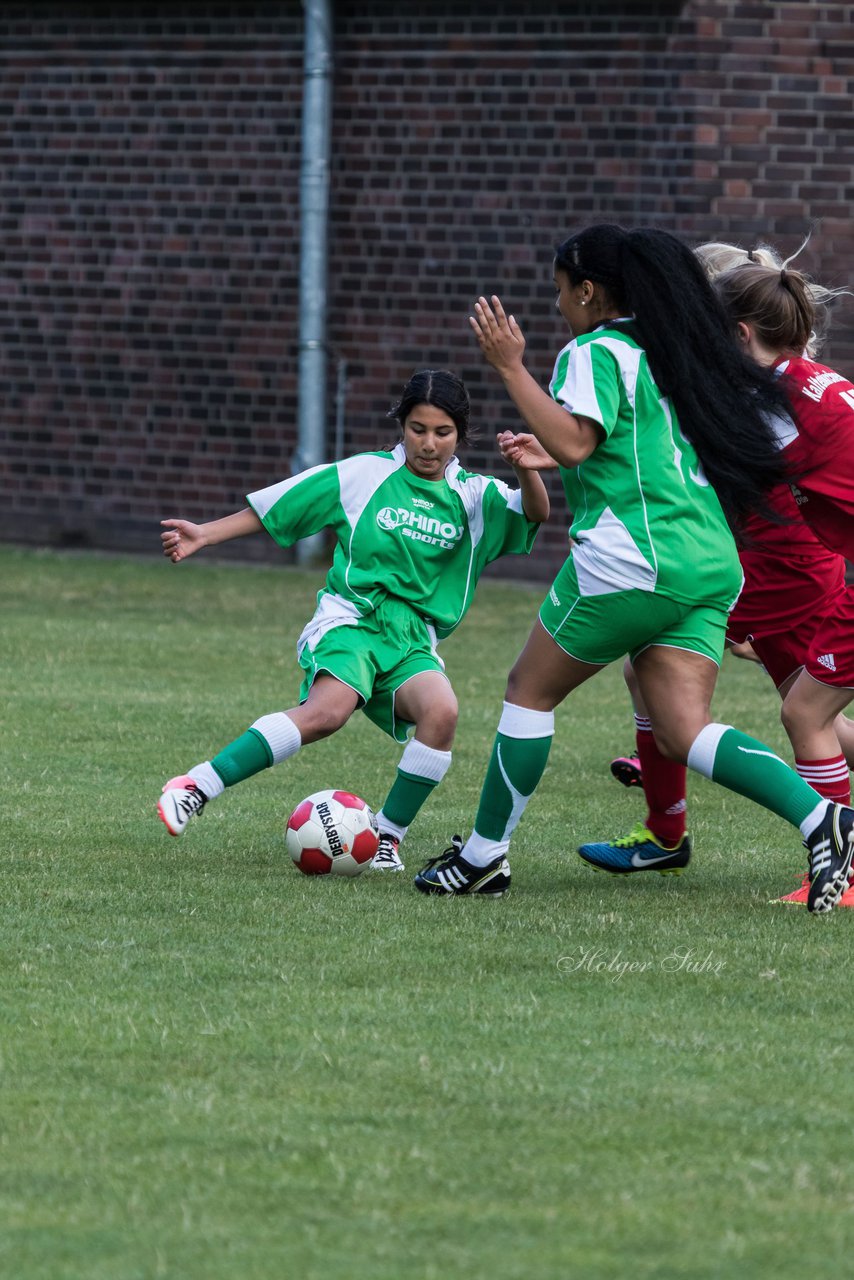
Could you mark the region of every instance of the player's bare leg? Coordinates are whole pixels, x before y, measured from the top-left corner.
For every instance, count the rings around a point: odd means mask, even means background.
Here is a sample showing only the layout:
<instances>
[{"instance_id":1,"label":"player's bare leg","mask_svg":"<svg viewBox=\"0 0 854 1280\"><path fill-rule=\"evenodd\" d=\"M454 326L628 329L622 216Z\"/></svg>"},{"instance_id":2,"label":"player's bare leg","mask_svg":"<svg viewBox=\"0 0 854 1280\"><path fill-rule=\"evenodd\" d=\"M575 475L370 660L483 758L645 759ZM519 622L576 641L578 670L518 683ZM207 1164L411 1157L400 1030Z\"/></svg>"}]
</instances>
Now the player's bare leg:
<instances>
[{"instance_id":1,"label":"player's bare leg","mask_svg":"<svg viewBox=\"0 0 854 1280\"><path fill-rule=\"evenodd\" d=\"M457 699L447 678L438 670L418 672L403 683L395 692L395 717L415 725L415 730L402 755L395 781L377 817L380 834L380 845L372 865L378 871L402 871L405 867L398 851L408 829L421 807L445 775L451 763L451 751L458 719Z\"/></svg>"},{"instance_id":2,"label":"player's bare leg","mask_svg":"<svg viewBox=\"0 0 854 1280\"><path fill-rule=\"evenodd\" d=\"M796 759L818 759L840 754L840 744L837 732L837 719L854 697L854 689L836 687L819 682L803 670L795 680L784 698L781 719L792 744Z\"/></svg>"}]
</instances>

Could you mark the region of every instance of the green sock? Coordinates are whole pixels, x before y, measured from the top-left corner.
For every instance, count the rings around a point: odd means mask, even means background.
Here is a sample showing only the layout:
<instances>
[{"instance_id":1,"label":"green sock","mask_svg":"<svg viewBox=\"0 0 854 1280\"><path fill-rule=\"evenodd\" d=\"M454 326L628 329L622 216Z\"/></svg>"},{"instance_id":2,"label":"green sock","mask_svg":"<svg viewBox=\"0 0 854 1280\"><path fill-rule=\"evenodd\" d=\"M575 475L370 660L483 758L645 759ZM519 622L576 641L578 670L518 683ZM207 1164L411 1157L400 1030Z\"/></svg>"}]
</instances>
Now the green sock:
<instances>
[{"instance_id":1,"label":"green sock","mask_svg":"<svg viewBox=\"0 0 854 1280\"><path fill-rule=\"evenodd\" d=\"M431 793L438 784L438 780L408 774L398 769L395 780L382 807L382 814L398 827L404 828L409 826Z\"/></svg>"},{"instance_id":2,"label":"green sock","mask_svg":"<svg viewBox=\"0 0 854 1280\"><path fill-rule=\"evenodd\" d=\"M491 758L482 790L474 828L477 835L500 843L509 839L523 812L527 802L539 783L546 765L552 741L552 734L539 738L523 738L509 737L500 732L496 736Z\"/></svg>"},{"instance_id":3,"label":"green sock","mask_svg":"<svg viewBox=\"0 0 854 1280\"><path fill-rule=\"evenodd\" d=\"M694 746L689 755L689 764L725 787L755 801L797 827L821 803L822 797L766 745L731 727L727 727L718 740L709 771L693 762ZM722 726L707 726L718 729Z\"/></svg>"},{"instance_id":4,"label":"green sock","mask_svg":"<svg viewBox=\"0 0 854 1280\"><path fill-rule=\"evenodd\" d=\"M223 748L210 762L226 787L232 786L269 767L274 763L272 751L263 736L250 727L246 732Z\"/></svg>"}]
</instances>

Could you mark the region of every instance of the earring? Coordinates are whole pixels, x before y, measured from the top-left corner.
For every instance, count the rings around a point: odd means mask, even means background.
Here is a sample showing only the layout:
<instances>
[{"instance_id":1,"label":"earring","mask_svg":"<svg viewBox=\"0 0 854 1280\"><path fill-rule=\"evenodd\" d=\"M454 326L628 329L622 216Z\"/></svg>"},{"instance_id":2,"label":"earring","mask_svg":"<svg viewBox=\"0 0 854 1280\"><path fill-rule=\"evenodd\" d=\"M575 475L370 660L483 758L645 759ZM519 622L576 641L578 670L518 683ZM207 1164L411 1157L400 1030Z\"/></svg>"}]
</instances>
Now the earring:
<instances>
[{"instance_id":1,"label":"earring","mask_svg":"<svg viewBox=\"0 0 854 1280\"><path fill-rule=\"evenodd\" d=\"M580 305L585 306L587 305L587 301L585 300L581 300Z\"/></svg>"}]
</instances>

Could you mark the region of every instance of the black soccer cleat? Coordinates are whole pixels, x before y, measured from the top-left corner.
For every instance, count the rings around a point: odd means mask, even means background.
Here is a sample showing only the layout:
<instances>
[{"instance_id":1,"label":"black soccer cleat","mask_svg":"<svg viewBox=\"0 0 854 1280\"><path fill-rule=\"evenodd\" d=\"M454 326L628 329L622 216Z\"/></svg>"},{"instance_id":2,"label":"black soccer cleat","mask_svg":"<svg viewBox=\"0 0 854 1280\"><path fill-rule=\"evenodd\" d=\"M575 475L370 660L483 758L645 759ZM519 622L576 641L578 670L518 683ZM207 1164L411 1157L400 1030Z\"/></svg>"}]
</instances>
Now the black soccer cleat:
<instances>
[{"instance_id":1,"label":"black soccer cleat","mask_svg":"<svg viewBox=\"0 0 854 1280\"><path fill-rule=\"evenodd\" d=\"M847 889L854 851L854 809L837 804L828 805L825 817L806 842L809 853L809 889L807 901L808 910L813 913L826 913L832 910Z\"/></svg>"},{"instance_id":2,"label":"black soccer cleat","mask_svg":"<svg viewBox=\"0 0 854 1280\"><path fill-rule=\"evenodd\" d=\"M463 840L458 834L452 837L451 846L440 855L428 862L414 878L415 888L426 894L453 896L472 894L495 897L501 896L509 889L511 876L509 863L503 853L485 866L474 866L462 856Z\"/></svg>"}]
</instances>

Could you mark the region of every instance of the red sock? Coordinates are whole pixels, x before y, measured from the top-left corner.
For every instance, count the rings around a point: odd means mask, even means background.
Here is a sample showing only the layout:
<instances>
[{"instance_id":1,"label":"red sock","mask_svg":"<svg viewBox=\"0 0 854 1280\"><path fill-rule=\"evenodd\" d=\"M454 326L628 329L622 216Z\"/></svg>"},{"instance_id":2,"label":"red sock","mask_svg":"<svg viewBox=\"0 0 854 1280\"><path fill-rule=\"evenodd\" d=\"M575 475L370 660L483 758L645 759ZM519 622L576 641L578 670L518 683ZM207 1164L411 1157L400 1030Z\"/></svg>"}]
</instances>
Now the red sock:
<instances>
[{"instance_id":1,"label":"red sock","mask_svg":"<svg viewBox=\"0 0 854 1280\"><path fill-rule=\"evenodd\" d=\"M804 760L796 759L795 763L798 774L822 796L838 804L849 805L851 800L849 768L842 754L836 757L819 760Z\"/></svg>"},{"instance_id":2,"label":"red sock","mask_svg":"<svg viewBox=\"0 0 854 1280\"><path fill-rule=\"evenodd\" d=\"M679 844L686 831L686 809L687 769L685 765L666 759L659 751L652 731L637 717L636 743L642 771L644 791L648 807L648 813L645 825L665 847L671 848Z\"/></svg>"}]
</instances>

